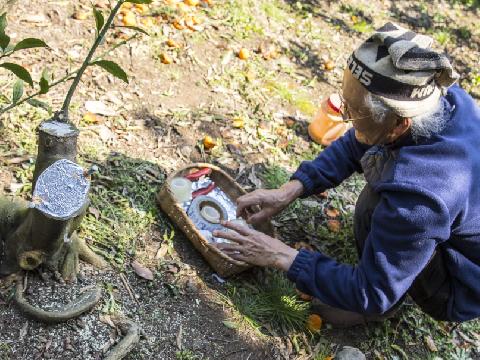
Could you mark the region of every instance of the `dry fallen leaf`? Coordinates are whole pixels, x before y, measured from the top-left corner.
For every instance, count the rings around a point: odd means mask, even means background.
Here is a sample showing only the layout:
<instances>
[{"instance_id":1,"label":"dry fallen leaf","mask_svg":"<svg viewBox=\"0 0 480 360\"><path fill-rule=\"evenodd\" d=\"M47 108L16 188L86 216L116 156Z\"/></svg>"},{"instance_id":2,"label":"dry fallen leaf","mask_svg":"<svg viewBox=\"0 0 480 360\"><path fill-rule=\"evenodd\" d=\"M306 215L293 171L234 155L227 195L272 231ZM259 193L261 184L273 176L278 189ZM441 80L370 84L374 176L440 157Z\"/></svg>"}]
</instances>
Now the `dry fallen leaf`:
<instances>
[{"instance_id":1,"label":"dry fallen leaf","mask_svg":"<svg viewBox=\"0 0 480 360\"><path fill-rule=\"evenodd\" d=\"M340 221L331 219L327 221L327 228L332 232L336 233L340 231L341 226Z\"/></svg>"},{"instance_id":2,"label":"dry fallen leaf","mask_svg":"<svg viewBox=\"0 0 480 360\"><path fill-rule=\"evenodd\" d=\"M94 216L97 221L100 217L100 211L96 208L91 206L88 208L88 212Z\"/></svg>"},{"instance_id":3,"label":"dry fallen leaf","mask_svg":"<svg viewBox=\"0 0 480 360\"><path fill-rule=\"evenodd\" d=\"M232 125L234 128L238 128L239 129L244 127L244 120L241 118L236 118L234 119L233 120Z\"/></svg>"},{"instance_id":4,"label":"dry fallen leaf","mask_svg":"<svg viewBox=\"0 0 480 360\"><path fill-rule=\"evenodd\" d=\"M101 322L108 325L113 328L117 328L116 327L111 318L110 315L106 314L100 314L99 317L100 322Z\"/></svg>"},{"instance_id":5,"label":"dry fallen leaf","mask_svg":"<svg viewBox=\"0 0 480 360\"><path fill-rule=\"evenodd\" d=\"M132 267L137 275L147 280L153 280L154 278L152 271L147 268L135 260L131 263Z\"/></svg>"},{"instance_id":6,"label":"dry fallen leaf","mask_svg":"<svg viewBox=\"0 0 480 360\"><path fill-rule=\"evenodd\" d=\"M115 116L116 112L110 108L104 103L100 101L86 101L85 104L85 108L88 112L105 116Z\"/></svg>"},{"instance_id":7,"label":"dry fallen leaf","mask_svg":"<svg viewBox=\"0 0 480 360\"><path fill-rule=\"evenodd\" d=\"M312 315L309 315L306 326L308 330L309 330L312 332L318 332L321 330L322 324L323 323L322 319L319 315L315 314L310 314Z\"/></svg>"},{"instance_id":8,"label":"dry fallen leaf","mask_svg":"<svg viewBox=\"0 0 480 360\"><path fill-rule=\"evenodd\" d=\"M90 13L80 11L76 11L73 15L72 17L77 20L86 20L88 18L89 14Z\"/></svg>"},{"instance_id":9,"label":"dry fallen leaf","mask_svg":"<svg viewBox=\"0 0 480 360\"><path fill-rule=\"evenodd\" d=\"M425 343L428 349L432 352L438 352L438 349L432 337L429 335L430 336L425 336Z\"/></svg>"},{"instance_id":10,"label":"dry fallen leaf","mask_svg":"<svg viewBox=\"0 0 480 360\"><path fill-rule=\"evenodd\" d=\"M166 244L162 244L158 250L156 254L155 258L158 259L164 258L167 254L169 249L169 246Z\"/></svg>"}]
</instances>

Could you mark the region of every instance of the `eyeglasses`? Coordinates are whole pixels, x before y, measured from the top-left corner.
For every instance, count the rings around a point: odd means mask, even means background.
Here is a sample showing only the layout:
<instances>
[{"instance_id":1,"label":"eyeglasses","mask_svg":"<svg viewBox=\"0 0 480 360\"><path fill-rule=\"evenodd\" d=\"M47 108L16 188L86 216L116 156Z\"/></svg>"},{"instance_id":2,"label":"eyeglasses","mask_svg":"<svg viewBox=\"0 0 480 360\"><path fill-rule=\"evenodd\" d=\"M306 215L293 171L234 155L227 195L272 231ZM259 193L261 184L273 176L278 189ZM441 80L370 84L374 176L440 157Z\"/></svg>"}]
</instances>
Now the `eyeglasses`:
<instances>
[{"instance_id":1,"label":"eyeglasses","mask_svg":"<svg viewBox=\"0 0 480 360\"><path fill-rule=\"evenodd\" d=\"M355 121L365 119L371 116L367 115L361 117L353 118L352 119L347 103L341 94L339 94L340 99L341 103L339 110L340 113L344 122L351 123Z\"/></svg>"}]
</instances>

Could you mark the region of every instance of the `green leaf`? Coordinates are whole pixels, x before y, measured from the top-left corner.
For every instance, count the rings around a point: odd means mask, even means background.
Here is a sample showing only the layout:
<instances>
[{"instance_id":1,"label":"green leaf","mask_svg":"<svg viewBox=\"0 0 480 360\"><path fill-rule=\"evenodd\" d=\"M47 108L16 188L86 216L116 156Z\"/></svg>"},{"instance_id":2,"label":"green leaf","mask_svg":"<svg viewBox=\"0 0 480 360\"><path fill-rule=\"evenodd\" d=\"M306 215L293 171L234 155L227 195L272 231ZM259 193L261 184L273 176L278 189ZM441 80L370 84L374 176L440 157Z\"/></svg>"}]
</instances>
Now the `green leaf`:
<instances>
[{"instance_id":1,"label":"green leaf","mask_svg":"<svg viewBox=\"0 0 480 360\"><path fill-rule=\"evenodd\" d=\"M98 10L95 8L93 8L93 12L96 24L97 34L100 32L103 27L105 22L103 14Z\"/></svg>"},{"instance_id":2,"label":"green leaf","mask_svg":"<svg viewBox=\"0 0 480 360\"><path fill-rule=\"evenodd\" d=\"M0 64L0 67L2 67L14 73L17 77L26 82L31 86L33 86L33 81L29 72L23 67L19 65L14 63L9 63L8 62Z\"/></svg>"},{"instance_id":3,"label":"green leaf","mask_svg":"<svg viewBox=\"0 0 480 360\"><path fill-rule=\"evenodd\" d=\"M95 65L97 65L101 67L114 76L122 80L127 83L128 83L128 77L124 70L117 64L115 62L106 60L100 60L93 63Z\"/></svg>"},{"instance_id":4,"label":"green leaf","mask_svg":"<svg viewBox=\"0 0 480 360\"><path fill-rule=\"evenodd\" d=\"M151 4L153 0L128 0L130 1L125 1L128 2L136 4Z\"/></svg>"},{"instance_id":5,"label":"green leaf","mask_svg":"<svg viewBox=\"0 0 480 360\"><path fill-rule=\"evenodd\" d=\"M32 48L47 47L49 46L43 41L39 39L35 38L26 38L17 43L13 49L13 51L15 51Z\"/></svg>"},{"instance_id":6,"label":"green leaf","mask_svg":"<svg viewBox=\"0 0 480 360\"><path fill-rule=\"evenodd\" d=\"M10 42L10 37L4 33L0 33L0 47L4 50L4 54L6 52L5 50L8 46Z\"/></svg>"},{"instance_id":7,"label":"green leaf","mask_svg":"<svg viewBox=\"0 0 480 360\"><path fill-rule=\"evenodd\" d=\"M40 87L40 94L44 94L48 92L50 88L49 84L51 80L51 76L48 70L48 69L45 68L42 73L39 83Z\"/></svg>"},{"instance_id":8,"label":"green leaf","mask_svg":"<svg viewBox=\"0 0 480 360\"><path fill-rule=\"evenodd\" d=\"M4 34L5 33L5 29L7 25L6 13L3 13L0 17L0 33Z\"/></svg>"},{"instance_id":9,"label":"green leaf","mask_svg":"<svg viewBox=\"0 0 480 360\"><path fill-rule=\"evenodd\" d=\"M10 37L4 33L7 25L7 22L6 13L3 13L0 17L0 46L5 54L5 48L9 45L10 41Z\"/></svg>"},{"instance_id":10,"label":"green leaf","mask_svg":"<svg viewBox=\"0 0 480 360\"><path fill-rule=\"evenodd\" d=\"M150 36L150 34L148 32L141 28L136 26L119 26L122 28L126 28L134 30L142 33L148 36Z\"/></svg>"},{"instance_id":11,"label":"green leaf","mask_svg":"<svg viewBox=\"0 0 480 360\"><path fill-rule=\"evenodd\" d=\"M23 81L19 79L15 82L15 83L13 87L12 102L14 104L15 104L22 98L24 89Z\"/></svg>"},{"instance_id":12,"label":"green leaf","mask_svg":"<svg viewBox=\"0 0 480 360\"><path fill-rule=\"evenodd\" d=\"M37 108L41 108L48 111L50 115L52 113L52 109L51 108L48 104L37 99L32 98L32 99L27 100L26 102L30 105Z\"/></svg>"}]
</instances>

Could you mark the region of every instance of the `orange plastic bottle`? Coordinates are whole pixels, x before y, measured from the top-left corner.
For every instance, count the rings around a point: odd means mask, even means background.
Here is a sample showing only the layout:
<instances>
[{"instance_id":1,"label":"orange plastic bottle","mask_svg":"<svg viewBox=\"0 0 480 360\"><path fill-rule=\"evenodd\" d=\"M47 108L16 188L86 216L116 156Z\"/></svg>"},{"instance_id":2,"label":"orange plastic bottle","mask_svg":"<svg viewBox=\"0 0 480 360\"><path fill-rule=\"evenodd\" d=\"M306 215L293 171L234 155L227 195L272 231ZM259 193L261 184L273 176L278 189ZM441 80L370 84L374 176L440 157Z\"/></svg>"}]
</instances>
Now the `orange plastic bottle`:
<instances>
[{"instance_id":1,"label":"orange plastic bottle","mask_svg":"<svg viewBox=\"0 0 480 360\"><path fill-rule=\"evenodd\" d=\"M340 112L341 102L340 96L337 94L331 94L328 98L324 99L318 112L308 127L308 131L310 136L316 143L327 146L340 137L348 130L349 124L344 122Z\"/></svg>"}]
</instances>

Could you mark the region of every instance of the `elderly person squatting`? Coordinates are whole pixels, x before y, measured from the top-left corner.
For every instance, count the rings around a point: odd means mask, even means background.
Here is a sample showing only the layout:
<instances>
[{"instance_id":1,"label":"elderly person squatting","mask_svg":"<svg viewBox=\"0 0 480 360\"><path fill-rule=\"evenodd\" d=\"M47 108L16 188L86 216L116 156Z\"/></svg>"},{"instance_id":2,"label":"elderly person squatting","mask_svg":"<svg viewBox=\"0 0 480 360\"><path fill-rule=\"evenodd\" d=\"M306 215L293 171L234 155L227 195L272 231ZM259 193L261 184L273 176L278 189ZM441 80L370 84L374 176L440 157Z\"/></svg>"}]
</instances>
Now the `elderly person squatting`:
<instances>
[{"instance_id":1,"label":"elderly person squatting","mask_svg":"<svg viewBox=\"0 0 480 360\"><path fill-rule=\"evenodd\" d=\"M257 265L274 267L284 270L300 291L318 298L316 311L327 321L335 325L349 326L388 317L398 308L408 293L424 312L439 320L464 321L480 316L480 129L480 109L469 95L454 83L458 77L446 56L430 49L432 38L411 32L389 22L378 30L351 55L343 80L343 114L345 121L351 121L354 127L320 154L315 160L303 162L287 184L276 190L258 190L238 199L238 212L251 223L265 221L283 210L298 197L306 197L336 186L355 172L363 172L367 183L359 197L355 211L354 233L360 260L356 266L341 264L321 253L293 249L278 240L257 231L226 223L235 232L217 232L218 236L234 242L217 246L233 258ZM250 210L257 205L262 209L255 213Z\"/></svg>"}]
</instances>

